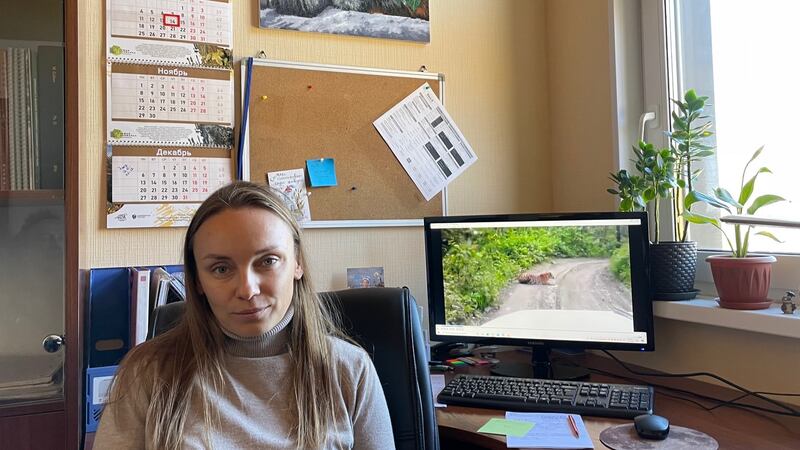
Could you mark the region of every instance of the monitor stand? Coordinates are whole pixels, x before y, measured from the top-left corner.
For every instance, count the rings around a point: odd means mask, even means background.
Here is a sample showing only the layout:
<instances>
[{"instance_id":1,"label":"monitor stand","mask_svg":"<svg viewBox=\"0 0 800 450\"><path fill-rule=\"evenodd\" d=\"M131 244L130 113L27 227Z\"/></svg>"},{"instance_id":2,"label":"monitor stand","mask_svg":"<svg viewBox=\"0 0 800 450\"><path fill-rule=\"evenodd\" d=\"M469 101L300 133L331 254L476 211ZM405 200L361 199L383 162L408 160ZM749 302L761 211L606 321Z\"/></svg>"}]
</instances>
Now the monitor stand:
<instances>
[{"instance_id":1,"label":"monitor stand","mask_svg":"<svg viewBox=\"0 0 800 450\"><path fill-rule=\"evenodd\" d=\"M505 363L501 362L495 365L491 370L492 375L523 378L533 378L563 380L575 380L588 378L590 374L586 368L555 363L550 362L550 349L545 347L537 346L532 346L531 363Z\"/></svg>"}]
</instances>

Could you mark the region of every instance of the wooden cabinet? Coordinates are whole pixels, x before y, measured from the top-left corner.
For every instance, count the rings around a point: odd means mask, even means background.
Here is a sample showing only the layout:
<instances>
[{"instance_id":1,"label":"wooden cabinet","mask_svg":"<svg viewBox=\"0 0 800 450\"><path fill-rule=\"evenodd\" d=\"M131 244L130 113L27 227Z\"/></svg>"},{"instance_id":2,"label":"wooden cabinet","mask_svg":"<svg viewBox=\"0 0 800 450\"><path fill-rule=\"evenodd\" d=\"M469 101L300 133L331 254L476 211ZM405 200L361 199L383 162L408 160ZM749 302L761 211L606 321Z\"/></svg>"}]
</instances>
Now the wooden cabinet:
<instances>
[{"instance_id":1,"label":"wooden cabinet","mask_svg":"<svg viewBox=\"0 0 800 450\"><path fill-rule=\"evenodd\" d=\"M77 0L30 0L25 2L4 2L0 16L0 448L78 449L81 438L81 311L78 304L78 179Z\"/></svg>"}]
</instances>

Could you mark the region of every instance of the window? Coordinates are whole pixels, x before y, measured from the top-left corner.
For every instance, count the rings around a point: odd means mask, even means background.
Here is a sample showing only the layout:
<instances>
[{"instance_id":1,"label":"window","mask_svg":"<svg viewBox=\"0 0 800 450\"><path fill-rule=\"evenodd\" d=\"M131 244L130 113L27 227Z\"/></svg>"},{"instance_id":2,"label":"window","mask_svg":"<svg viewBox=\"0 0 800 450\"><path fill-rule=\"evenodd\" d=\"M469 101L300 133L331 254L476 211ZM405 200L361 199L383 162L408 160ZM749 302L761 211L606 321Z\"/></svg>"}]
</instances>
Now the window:
<instances>
[{"instance_id":1,"label":"window","mask_svg":"<svg viewBox=\"0 0 800 450\"><path fill-rule=\"evenodd\" d=\"M753 195L776 194L792 201L766 206L758 212L757 216L800 220L800 150L796 136L800 127L797 107L800 103L800 86L797 76L800 71L800 2L792 0L651 0L642 3L642 22L644 71L644 105L654 105L660 119L656 127L647 130L646 138L657 143L668 120L669 98L679 98L689 87L709 98L710 106L706 111L713 120L715 155L704 160L697 189L710 194L716 186L724 187L737 197L742 180L742 170L756 149L764 145L764 152L750 167L748 177L764 165L773 171L759 176ZM785 242L777 243L761 236L751 236L750 251L782 254L776 272L781 280L772 287L800 288L800 229L776 228L769 230ZM691 225L691 236L702 250L727 250L727 245L719 232L710 225ZM720 210L698 205L693 211L719 217ZM661 58L647 57L654 54Z\"/></svg>"}]
</instances>

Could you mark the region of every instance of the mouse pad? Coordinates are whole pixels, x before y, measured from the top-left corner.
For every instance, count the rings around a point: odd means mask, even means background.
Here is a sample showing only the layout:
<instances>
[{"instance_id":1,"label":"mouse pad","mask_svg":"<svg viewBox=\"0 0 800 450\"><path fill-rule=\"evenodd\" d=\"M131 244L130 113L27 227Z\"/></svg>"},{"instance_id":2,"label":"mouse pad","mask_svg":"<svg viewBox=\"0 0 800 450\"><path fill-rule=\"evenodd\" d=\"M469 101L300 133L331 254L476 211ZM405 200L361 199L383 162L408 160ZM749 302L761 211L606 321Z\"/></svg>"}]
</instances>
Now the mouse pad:
<instances>
[{"instance_id":1,"label":"mouse pad","mask_svg":"<svg viewBox=\"0 0 800 450\"><path fill-rule=\"evenodd\" d=\"M717 450L719 446L716 440L703 432L679 426L671 425L668 437L663 440L649 440L638 437L632 423L610 427L600 432L600 439L603 444L614 450L657 450L661 449L680 450Z\"/></svg>"}]
</instances>

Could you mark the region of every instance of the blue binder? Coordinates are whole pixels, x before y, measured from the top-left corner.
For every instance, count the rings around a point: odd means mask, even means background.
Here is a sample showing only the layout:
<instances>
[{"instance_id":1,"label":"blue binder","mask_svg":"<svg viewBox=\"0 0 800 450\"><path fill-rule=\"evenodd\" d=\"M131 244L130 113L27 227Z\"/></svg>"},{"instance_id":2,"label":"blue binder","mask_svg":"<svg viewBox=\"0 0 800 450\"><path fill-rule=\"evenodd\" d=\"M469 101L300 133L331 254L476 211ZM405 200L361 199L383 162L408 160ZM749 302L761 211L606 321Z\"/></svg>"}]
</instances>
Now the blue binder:
<instances>
[{"instance_id":1,"label":"blue binder","mask_svg":"<svg viewBox=\"0 0 800 450\"><path fill-rule=\"evenodd\" d=\"M131 347L130 338L130 285L128 267L120 268L111 268L91 269L89 272L86 319L86 325L85 354L87 358L87 367L96 367L115 366L119 363ZM170 274L184 269L179 265L163 266ZM152 266L152 270L160 266Z\"/></svg>"},{"instance_id":2,"label":"blue binder","mask_svg":"<svg viewBox=\"0 0 800 450\"><path fill-rule=\"evenodd\" d=\"M91 368L87 369L86 380L85 419L85 432L96 432L104 406L108 399L108 395L110 391L111 383L118 366L105 367Z\"/></svg>"}]
</instances>

